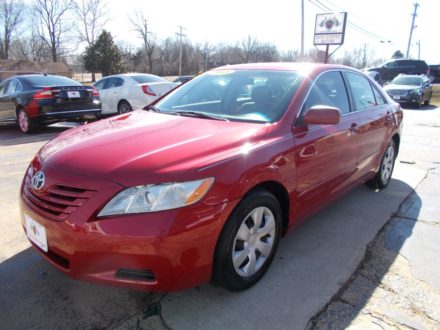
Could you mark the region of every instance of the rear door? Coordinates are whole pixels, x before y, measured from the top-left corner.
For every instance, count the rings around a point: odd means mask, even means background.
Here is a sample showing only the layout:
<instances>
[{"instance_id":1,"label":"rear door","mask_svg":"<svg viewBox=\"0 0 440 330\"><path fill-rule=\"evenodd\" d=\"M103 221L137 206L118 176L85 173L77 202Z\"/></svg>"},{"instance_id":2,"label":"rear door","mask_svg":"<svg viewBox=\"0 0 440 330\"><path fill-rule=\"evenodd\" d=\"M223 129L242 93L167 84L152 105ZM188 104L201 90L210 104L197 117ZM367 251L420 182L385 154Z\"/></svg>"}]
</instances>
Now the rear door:
<instances>
[{"instance_id":1,"label":"rear door","mask_svg":"<svg viewBox=\"0 0 440 330\"><path fill-rule=\"evenodd\" d=\"M377 88L371 84L367 78L358 73L346 71L344 73L349 89L352 101L352 106L359 118L358 134L360 138L359 169L359 176L361 177L373 171L382 157L382 153L389 140L389 136L392 129L392 110L390 106Z\"/></svg>"},{"instance_id":2,"label":"rear door","mask_svg":"<svg viewBox=\"0 0 440 330\"><path fill-rule=\"evenodd\" d=\"M103 78L93 85L98 90L101 103L102 114L107 114L111 113L111 109L110 107L108 95L107 84L109 82L110 78Z\"/></svg>"},{"instance_id":3,"label":"rear door","mask_svg":"<svg viewBox=\"0 0 440 330\"><path fill-rule=\"evenodd\" d=\"M357 133L358 125L358 118L357 113L350 111L350 105L346 86L340 71L326 72L316 79L309 93L294 131L296 146L295 156L296 160L297 191L296 212L297 218L303 218L312 212L319 205L335 198L354 182L353 179L357 171L360 141ZM316 105L320 105L336 107L341 110L341 122L335 125L301 125L301 118L307 110Z\"/></svg>"},{"instance_id":4,"label":"rear door","mask_svg":"<svg viewBox=\"0 0 440 330\"><path fill-rule=\"evenodd\" d=\"M108 109L109 113L116 113L118 110L118 102L120 101L121 91L123 87L124 83L123 79L119 77L110 77L107 83L105 91L106 91L106 102Z\"/></svg>"}]
</instances>

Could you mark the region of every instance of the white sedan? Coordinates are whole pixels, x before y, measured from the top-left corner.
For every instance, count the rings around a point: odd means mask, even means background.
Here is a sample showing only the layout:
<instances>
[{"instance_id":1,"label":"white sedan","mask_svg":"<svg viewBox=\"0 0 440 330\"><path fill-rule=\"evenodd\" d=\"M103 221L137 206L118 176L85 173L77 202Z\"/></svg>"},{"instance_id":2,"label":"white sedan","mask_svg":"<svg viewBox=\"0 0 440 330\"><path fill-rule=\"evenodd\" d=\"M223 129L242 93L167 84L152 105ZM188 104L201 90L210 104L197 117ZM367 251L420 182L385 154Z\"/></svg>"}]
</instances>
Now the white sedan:
<instances>
[{"instance_id":1,"label":"white sedan","mask_svg":"<svg viewBox=\"0 0 440 330\"><path fill-rule=\"evenodd\" d=\"M102 104L102 114L125 113L137 109L143 108L159 97L178 86L178 84L170 82L160 77L149 74L118 74L105 77L92 85L99 90L99 94Z\"/></svg>"}]
</instances>

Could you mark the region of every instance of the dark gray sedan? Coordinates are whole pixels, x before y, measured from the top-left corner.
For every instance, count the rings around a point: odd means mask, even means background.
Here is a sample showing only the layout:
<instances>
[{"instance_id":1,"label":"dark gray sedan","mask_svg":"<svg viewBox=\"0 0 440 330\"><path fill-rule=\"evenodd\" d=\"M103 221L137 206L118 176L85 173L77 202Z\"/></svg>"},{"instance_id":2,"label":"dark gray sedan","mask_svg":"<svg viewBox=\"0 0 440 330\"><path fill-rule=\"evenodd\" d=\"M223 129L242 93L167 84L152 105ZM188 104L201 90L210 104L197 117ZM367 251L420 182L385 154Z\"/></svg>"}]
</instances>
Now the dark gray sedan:
<instances>
[{"instance_id":1,"label":"dark gray sedan","mask_svg":"<svg viewBox=\"0 0 440 330\"><path fill-rule=\"evenodd\" d=\"M414 104L419 108L422 104L429 105L432 97L432 85L428 77L424 75L400 75L393 79L389 84L384 87L385 91L397 102L402 103L410 103Z\"/></svg>"}]
</instances>

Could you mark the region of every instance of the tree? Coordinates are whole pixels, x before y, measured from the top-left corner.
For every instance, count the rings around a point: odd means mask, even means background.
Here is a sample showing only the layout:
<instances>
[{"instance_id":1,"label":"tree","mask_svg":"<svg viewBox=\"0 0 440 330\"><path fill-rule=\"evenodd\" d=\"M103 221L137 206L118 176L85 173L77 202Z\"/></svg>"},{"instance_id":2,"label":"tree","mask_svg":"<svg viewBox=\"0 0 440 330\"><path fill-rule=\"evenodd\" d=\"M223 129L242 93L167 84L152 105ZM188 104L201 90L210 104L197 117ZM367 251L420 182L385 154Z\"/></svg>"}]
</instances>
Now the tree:
<instances>
[{"instance_id":1,"label":"tree","mask_svg":"<svg viewBox=\"0 0 440 330\"><path fill-rule=\"evenodd\" d=\"M399 50L397 50L393 53L392 58L393 59L400 59L404 58L404 54Z\"/></svg>"},{"instance_id":2,"label":"tree","mask_svg":"<svg viewBox=\"0 0 440 330\"><path fill-rule=\"evenodd\" d=\"M244 63L248 63L253 61L255 58L256 50L258 46L258 39L249 35L241 42L241 46L239 55Z\"/></svg>"},{"instance_id":3,"label":"tree","mask_svg":"<svg viewBox=\"0 0 440 330\"><path fill-rule=\"evenodd\" d=\"M137 32L138 38L142 39L144 48L148 61L148 70L151 74L153 71L153 58L157 45L156 38L148 28L148 22L142 11L137 10L133 17L129 17L130 22L134 27L134 31Z\"/></svg>"},{"instance_id":4,"label":"tree","mask_svg":"<svg viewBox=\"0 0 440 330\"><path fill-rule=\"evenodd\" d=\"M113 39L110 33L105 30L103 30L95 43L88 47L86 49L83 56L84 64L86 70L92 72L101 72L103 76L120 73L124 72L125 68L122 59L122 54L118 47L114 43Z\"/></svg>"},{"instance_id":5,"label":"tree","mask_svg":"<svg viewBox=\"0 0 440 330\"><path fill-rule=\"evenodd\" d=\"M78 37L80 42L85 42L89 47L96 41L96 37L100 34L102 30L104 25L107 21L108 10L104 1L105 0L81 0L74 3L73 8L76 15L79 19L81 23L77 28ZM92 71L92 81L95 82L96 81L95 72Z\"/></svg>"},{"instance_id":6,"label":"tree","mask_svg":"<svg viewBox=\"0 0 440 330\"><path fill-rule=\"evenodd\" d=\"M70 28L64 20L66 13L73 7L73 0L34 0L33 8L34 8L36 14L36 18L40 20L41 28L39 32L41 38L50 48L53 62L57 62L59 58L59 55L63 55L62 44L62 38Z\"/></svg>"},{"instance_id":7,"label":"tree","mask_svg":"<svg viewBox=\"0 0 440 330\"><path fill-rule=\"evenodd\" d=\"M0 4L0 57L3 59L9 59L9 52L11 44L12 35L17 29L24 19L24 11L25 7L23 3L19 1L11 0L3 0Z\"/></svg>"}]
</instances>

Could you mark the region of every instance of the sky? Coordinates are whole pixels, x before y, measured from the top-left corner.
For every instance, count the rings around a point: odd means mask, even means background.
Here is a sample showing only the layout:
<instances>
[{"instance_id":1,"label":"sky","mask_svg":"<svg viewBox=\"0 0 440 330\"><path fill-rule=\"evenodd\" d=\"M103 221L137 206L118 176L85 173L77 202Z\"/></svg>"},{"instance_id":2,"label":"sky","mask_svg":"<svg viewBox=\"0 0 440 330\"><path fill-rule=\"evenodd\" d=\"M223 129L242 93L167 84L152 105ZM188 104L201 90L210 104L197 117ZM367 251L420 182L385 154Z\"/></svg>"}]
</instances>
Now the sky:
<instances>
[{"instance_id":1,"label":"sky","mask_svg":"<svg viewBox=\"0 0 440 330\"><path fill-rule=\"evenodd\" d=\"M128 20L128 16L140 10L147 17L150 29L158 38L175 37L179 26L183 26L187 38L195 43L208 41L213 44L220 43L234 44L241 41L248 35L256 37L261 41L274 43L281 51L299 50L301 43L301 0L223 0L219 1L187 0L108 0L110 19L107 28L117 41L125 41L137 48L141 44ZM335 57L342 57L345 50L364 47L377 58L389 59L396 49L406 54L413 10L415 1L420 4L415 22L416 27L413 33L410 56L418 58L418 47L416 43L420 41L420 57L430 64L440 64L440 41L438 23L440 19L440 0L304 0L305 12L305 50L314 48L313 38L316 13L347 11L349 24L347 25L344 45L335 53ZM332 10L325 10L318 7L326 7ZM337 46L332 46L330 51L335 50Z\"/></svg>"}]
</instances>

